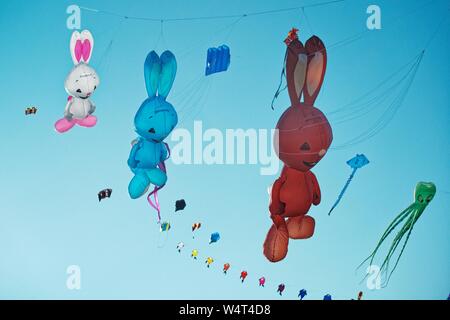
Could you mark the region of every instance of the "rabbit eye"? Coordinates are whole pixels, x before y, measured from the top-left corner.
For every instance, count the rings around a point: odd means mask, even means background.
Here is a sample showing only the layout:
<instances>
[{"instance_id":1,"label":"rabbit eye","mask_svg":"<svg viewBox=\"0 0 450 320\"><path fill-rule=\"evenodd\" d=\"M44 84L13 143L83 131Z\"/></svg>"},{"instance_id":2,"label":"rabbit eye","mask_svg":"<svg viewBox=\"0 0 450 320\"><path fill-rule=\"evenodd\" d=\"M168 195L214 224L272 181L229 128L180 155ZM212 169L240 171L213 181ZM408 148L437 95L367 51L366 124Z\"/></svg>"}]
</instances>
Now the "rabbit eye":
<instances>
[{"instance_id":1,"label":"rabbit eye","mask_svg":"<svg viewBox=\"0 0 450 320\"><path fill-rule=\"evenodd\" d=\"M94 86L94 90L96 90L96 88L98 87Z\"/></svg>"},{"instance_id":2,"label":"rabbit eye","mask_svg":"<svg viewBox=\"0 0 450 320\"><path fill-rule=\"evenodd\" d=\"M305 151L310 150L310 145L306 142L300 147L300 151L301 150Z\"/></svg>"},{"instance_id":3,"label":"rabbit eye","mask_svg":"<svg viewBox=\"0 0 450 320\"><path fill-rule=\"evenodd\" d=\"M76 92L81 93L82 92L81 89L77 89Z\"/></svg>"}]
</instances>

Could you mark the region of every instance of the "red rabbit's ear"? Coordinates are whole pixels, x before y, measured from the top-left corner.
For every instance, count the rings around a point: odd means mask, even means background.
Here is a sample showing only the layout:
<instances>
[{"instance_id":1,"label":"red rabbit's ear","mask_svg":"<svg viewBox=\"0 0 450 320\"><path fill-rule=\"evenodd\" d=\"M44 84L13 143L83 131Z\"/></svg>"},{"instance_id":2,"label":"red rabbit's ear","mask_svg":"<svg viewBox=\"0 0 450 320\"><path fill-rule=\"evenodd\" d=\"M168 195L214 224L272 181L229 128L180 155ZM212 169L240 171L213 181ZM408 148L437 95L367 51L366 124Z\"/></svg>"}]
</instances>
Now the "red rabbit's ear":
<instances>
[{"instance_id":1,"label":"red rabbit's ear","mask_svg":"<svg viewBox=\"0 0 450 320\"><path fill-rule=\"evenodd\" d=\"M302 43L298 39L294 39L289 45L287 49L286 58L286 78L289 96L291 101L291 106L296 106L299 104L301 96L305 81L307 66L307 53Z\"/></svg>"},{"instance_id":2,"label":"red rabbit's ear","mask_svg":"<svg viewBox=\"0 0 450 320\"><path fill-rule=\"evenodd\" d=\"M324 79L327 61L327 55L325 46L321 40L321 39L316 36L312 36L311 38L306 41L305 48L308 56L306 77L306 81L305 85L303 89L304 100L305 104L309 105L313 105L317 97L321 87Z\"/></svg>"}]
</instances>

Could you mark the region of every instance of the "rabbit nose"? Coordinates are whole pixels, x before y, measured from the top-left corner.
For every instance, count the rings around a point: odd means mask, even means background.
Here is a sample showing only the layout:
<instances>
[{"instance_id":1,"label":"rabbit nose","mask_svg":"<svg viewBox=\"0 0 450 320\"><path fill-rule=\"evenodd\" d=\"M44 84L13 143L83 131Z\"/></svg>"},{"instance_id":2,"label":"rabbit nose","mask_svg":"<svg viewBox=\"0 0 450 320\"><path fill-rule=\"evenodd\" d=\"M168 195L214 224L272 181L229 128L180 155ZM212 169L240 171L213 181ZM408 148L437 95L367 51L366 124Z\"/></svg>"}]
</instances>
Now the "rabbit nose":
<instances>
[{"instance_id":1,"label":"rabbit nose","mask_svg":"<svg viewBox=\"0 0 450 320\"><path fill-rule=\"evenodd\" d=\"M322 157L326 154L326 150L325 149L321 149L318 153L319 156Z\"/></svg>"}]
</instances>

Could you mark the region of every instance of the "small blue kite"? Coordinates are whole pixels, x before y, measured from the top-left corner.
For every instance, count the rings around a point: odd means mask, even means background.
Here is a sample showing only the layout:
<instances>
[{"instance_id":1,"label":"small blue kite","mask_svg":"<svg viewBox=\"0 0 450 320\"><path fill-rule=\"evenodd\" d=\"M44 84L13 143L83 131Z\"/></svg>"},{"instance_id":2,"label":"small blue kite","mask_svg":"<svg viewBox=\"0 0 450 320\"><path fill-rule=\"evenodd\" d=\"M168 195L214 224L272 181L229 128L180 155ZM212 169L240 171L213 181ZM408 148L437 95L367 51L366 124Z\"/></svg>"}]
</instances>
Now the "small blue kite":
<instances>
[{"instance_id":1,"label":"small blue kite","mask_svg":"<svg viewBox=\"0 0 450 320\"><path fill-rule=\"evenodd\" d=\"M303 300L303 299L307 294L307 293L306 289L301 289L299 292L298 297L301 299L299 300Z\"/></svg>"},{"instance_id":2,"label":"small blue kite","mask_svg":"<svg viewBox=\"0 0 450 320\"><path fill-rule=\"evenodd\" d=\"M351 174L339 195L336 201L333 205L328 214L329 216L331 213L338 204L342 198L344 194L355 174L357 170L358 169L368 164L370 162L364 154L357 154L356 156L351 159L347 161L347 163L353 170Z\"/></svg>"},{"instance_id":3,"label":"small blue kite","mask_svg":"<svg viewBox=\"0 0 450 320\"><path fill-rule=\"evenodd\" d=\"M217 242L219 239L220 241L220 234L217 232L213 233L211 235L209 244Z\"/></svg>"},{"instance_id":4,"label":"small blue kite","mask_svg":"<svg viewBox=\"0 0 450 320\"><path fill-rule=\"evenodd\" d=\"M207 49L207 57L205 75L206 76L216 73L226 71L230 64L230 50L228 46L223 45L216 48L214 47Z\"/></svg>"}]
</instances>

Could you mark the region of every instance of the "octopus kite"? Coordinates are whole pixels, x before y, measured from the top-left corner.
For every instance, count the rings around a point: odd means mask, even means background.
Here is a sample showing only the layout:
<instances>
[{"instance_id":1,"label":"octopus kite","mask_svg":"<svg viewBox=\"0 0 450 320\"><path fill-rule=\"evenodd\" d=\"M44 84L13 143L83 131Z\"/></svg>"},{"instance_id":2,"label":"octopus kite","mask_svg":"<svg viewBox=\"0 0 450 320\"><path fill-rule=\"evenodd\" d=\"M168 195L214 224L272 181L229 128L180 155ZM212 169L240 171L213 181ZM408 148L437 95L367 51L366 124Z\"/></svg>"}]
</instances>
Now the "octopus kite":
<instances>
[{"instance_id":1,"label":"octopus kite","mask_svg":"<svg viewBox=\"0 0 450 320\"><path fill-rule=\"evenodd\" d=\"M317 178L311 170L326 154L333 138L331 126L323 113L313 105L322 85L325 73L327 60L326 48L321 40L316 36L310 37L303 46L295 34L296 30L291 31L289 38L285 61L285 70L287 85L291 106L284 111L277 124L277 131L274 138L274 145L276 153L284 165L281 175L274 183L271 190L271 199L269 207L270 214L273 224L267 234L263 247L263 253L270 262L278 262L286 257L288 250L289 239L307 239L314 235L315 221L311 216L307 215L312 205L318 205L321 201L321 194ZM303 102L300 101L303 95Z\"/></svg>"},{"instance_id":2,"label":"octopus kite","mask_svg":"<svg viewBox=\"0 0 450 320\"><path fill-rule=\"evenodd\" d=\"M372 265L374 259L381 245L393 230L401 223L406 220L401 229L397 234L392 242L387 255L384 260L380 268L380 273L384 272L389 273L386 283L386 285L395 269L396 268L406 246L415 224L435 195L436 191L436 186L431 182L419 182L416 186L414 194L415 201L398 215L391 223L385 231L371 254L362 262L358 268L362 266L367 261L370 259L370 265ZM393 269L389 272L389 264L395 252L405 235L406 237L401 250L397 258Z\"/></svg>"}]
</instances>

